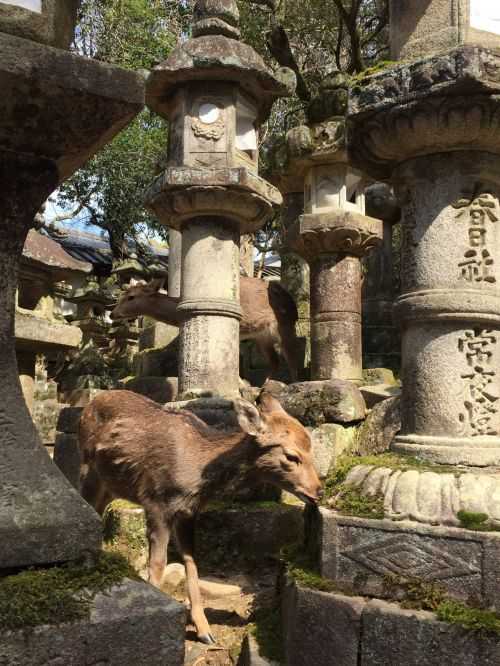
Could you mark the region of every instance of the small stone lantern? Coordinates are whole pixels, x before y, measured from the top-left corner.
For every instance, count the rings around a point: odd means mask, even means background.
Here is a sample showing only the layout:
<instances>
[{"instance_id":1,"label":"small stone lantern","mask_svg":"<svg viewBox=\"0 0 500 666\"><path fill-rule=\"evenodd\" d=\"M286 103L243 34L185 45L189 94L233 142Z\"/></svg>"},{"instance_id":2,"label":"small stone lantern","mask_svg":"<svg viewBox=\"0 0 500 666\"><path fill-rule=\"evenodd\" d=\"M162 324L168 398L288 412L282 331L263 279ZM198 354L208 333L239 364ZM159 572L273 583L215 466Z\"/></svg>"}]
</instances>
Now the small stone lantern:
<instances>
[{"instance_id":1,"label":"small stone lantern","mask_svg":"<svg viewBox=\"0 0 500 666\"><path fill-rule=\"evenodd\" d=\"M287 139L290 168L304 173L304 214L287 232L287 245L309 262L311 270L311 380L341 379L362 382L361 289L362 272L360 258L381 243L383 226L380 220L365 216L364 190L366 183L361 172L350 168L345 146L345 121L342 115L329 116L333 108L337 114L344 109L344 85L337 74L324 84L325 116L321 119L319 99L312 100L313 123L295 128L288 133Z\"/></svg>"},{"instance_id":2,"label":"small stone lantern","mask_svg":"<svg viewBox=\"0 0 500 666\"><path fill-rule=\"evenodd\" d=\"M0 32L3 32L60 48L68 48L73 38L78 8L81 0L0 0Z\"/></svg>"},{"instance_id":3,"label":"small stone lantern","mask_svg":"<svg viewBox=\"0 0 500 666\"><path fill-rule=\"evenodd\" d=\"M415 58L445 51L457 46L476 45L488 48L500 48L500 3L494 0L390 0L390 27L391 59L404 59Z\"/></svg>"},{"instance_id":4,"label":"small stone lantern","mask_svg":"<svg viewBox=\"0 0 500 666\"><path fill-rule=\"evenodd\" d=\"M166 61L153 70L147 84L147 104L170 122L170 131L167 168L152 185L147 195L147 204L164 224L182 233L181 283L180 310L185 320L181 326L179 370L180 392L184 396L206 392L232 396L238 394L239 338L239 253L240 235L257 231L282 201L279 191L258 176L258 151L257 138L259 126L268 115L275 99L293 91L294 75L286 69L282 78L276 77L253 49L239 41L239 15L235 0L197 0L194 11L193 39L179 45Z\"/></svg>"}]
</instances>

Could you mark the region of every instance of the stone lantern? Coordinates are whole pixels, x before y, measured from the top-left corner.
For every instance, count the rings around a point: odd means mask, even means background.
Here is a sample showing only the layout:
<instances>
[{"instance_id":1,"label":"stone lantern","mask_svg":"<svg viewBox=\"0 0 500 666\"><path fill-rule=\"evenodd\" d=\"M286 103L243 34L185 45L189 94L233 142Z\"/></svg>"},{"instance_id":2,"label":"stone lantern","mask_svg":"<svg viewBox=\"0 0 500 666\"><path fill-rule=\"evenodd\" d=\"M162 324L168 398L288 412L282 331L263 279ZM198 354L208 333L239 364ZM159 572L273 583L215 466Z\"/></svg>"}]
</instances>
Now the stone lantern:
<instances>
[{"instance_id":1,"label":"stone lantern","mask_svg":"<svg viewBox=\"0 0 500 666\"><path fill-rule=\"evenodd\" d=\"M266 118L275 99L290 93L290 72L286 71L288 85L272 73L253 49L239 41L238 10L235 0L198 0L194 12L193 38L177 47L166 61L153 70L147 84L147 104L170 122L170 132L167 169L154 182L147 195L147 203L163 223L182 232L181 285L181 300L179 308L184 317L180 335L179 381L181 394L186 395L201 391L234 397L238 392L239 340L239 251L240 235L258 230L282 201L279 191L258 176L258 152L257 137L260 123Z\"/></svg>"},{"instance_id":2,"label":"stone lantern","mask_svg":"<svg viewBox=\"0 0 500 666\"><path fill-rule=\"evenodd\" d=\"M319 100L313 100L310 112L313 122L308 126L296 127L287 136L290 168L304 172L304 214L287 232L287 245L309 262L311 271L311 380L343 379L362 382L361 291L362 272L360 258L381 243L383 226L380 220L365 216L364 190L366 183L361 172L352 168L347 157L345 142L345 119L340 114L345 108L343 87L339 85L338 76L330 84L327 80L324 90L324 118L319 112ZM336 116L331 116L332 106Z\"/></svg>"},{"instance_id":3,"label":"stone lantern","mask_svg":"<svg viewBox=\"0 0 500 666\"><path fill-rule=\"evenodd\" d=\"M79 0L0 0L0 31L60 48L68 48L73 38Z\"/></svg>"},{"instance_id":4,"label":"stone lantern","mask_svg":"<svg viewBox=\"0 0 500 666\"><path fill-rule=\"evenodd\" d=\"M478 45L489 48L498 48L500 44L500 4L495 0L390 0L390 28L391 58L396 59L410 59L441 52L461 45Z\"/></svg>"}]
</instances>

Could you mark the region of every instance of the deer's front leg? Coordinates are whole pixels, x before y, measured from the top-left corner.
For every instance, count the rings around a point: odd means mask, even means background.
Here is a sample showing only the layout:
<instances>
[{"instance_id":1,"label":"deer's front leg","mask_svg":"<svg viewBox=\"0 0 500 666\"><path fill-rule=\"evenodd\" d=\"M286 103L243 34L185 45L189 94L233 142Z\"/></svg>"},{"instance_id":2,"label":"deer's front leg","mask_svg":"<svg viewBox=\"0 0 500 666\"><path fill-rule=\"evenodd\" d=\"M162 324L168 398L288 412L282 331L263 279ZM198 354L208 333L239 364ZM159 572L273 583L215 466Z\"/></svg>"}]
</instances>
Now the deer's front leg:
<instances>
[{"instance_id":1,"label":"deer's front leg","mask_svg":"<svg viewBox=\"0 0 500 666\"><path fill-rule=\"evenodd\" d=\"M188 595L191 606L191 617L197 631L198 638L203 642L207 644L216 643L215 639L210 631L210 627L204 612L200 590L197 567L193 557L194 549L194 518L182 518L176 525L176 534L178 545L182 555L186 571L186 578Z\"/></svg>"},{"instance_id":2,"label":"deer's front leg","mask_svg":"<svg viewBox=\"0 0 500 666\"><path fill-rule=\"evenodd\" d=\"M154 586L160 587L163 579L167 558L167 551L170 534L170 530L161 511L153 509L145 509L148 542L149 548L148 581Z\"/></svg>"}]
</instances>

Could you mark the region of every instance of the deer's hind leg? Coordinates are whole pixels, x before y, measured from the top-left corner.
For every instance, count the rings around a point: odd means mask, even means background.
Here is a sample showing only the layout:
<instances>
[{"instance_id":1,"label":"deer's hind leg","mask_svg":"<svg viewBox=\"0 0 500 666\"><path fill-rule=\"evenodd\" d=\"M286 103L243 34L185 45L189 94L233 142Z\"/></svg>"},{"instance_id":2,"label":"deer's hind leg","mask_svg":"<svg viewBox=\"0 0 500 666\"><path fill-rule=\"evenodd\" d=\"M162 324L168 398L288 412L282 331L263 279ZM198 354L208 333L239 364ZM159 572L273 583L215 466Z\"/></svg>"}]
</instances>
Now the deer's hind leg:
<instances>
[{"instance_id":1,"label":"deer's hind leg","mask_svg":"<svg viewBox=\"0 0 500 666\"><path fill-rule=\"evenodd\" d=\"M145 507L145 513L148 545L149 547L148 578L149 582L156 587L160 587L162 582L167 561L167 551L170 535L170 529L165 516L161 510L154 507Z\"/></svg>"},{"instance_id":2,"label":"deer's hind leg","mask_svg":"<svg viewBox=\"0 0 500 666\"><path fill-rule=\"evenodd\" d=\"M191 617L196 629L199 640L207 644L216 643L215 639L211 633L209 624L204 611L199 585L198 571L194 558L194 518L190 517L185 517L178 520L176 527L176 537L177 543L182 555L186 571L186 578L188 595L191 606Z\"/></svg>"}]
</instances>

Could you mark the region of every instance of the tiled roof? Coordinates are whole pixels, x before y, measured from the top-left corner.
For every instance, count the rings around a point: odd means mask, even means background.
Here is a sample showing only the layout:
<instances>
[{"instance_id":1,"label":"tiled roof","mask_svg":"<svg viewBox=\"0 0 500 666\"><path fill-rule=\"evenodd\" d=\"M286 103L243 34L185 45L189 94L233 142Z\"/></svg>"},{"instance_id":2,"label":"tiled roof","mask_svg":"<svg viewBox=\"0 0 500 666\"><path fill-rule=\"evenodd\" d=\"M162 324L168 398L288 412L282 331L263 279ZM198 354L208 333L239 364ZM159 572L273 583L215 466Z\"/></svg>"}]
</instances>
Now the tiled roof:
<instances>
[{"instance_id":1,"label":"tiled roof","mask_svg":"<svg viewBox=\"0 0 500 666\"><path fill-rule=\"evenodd\" d=\"M72 256L57 242L33 229L31 229L28 234L23 251L23 258L31 262L56 270L73 271L86 273L90 273L92 269L92 264L79 260Z\"/></svg>"}]
</instances>

